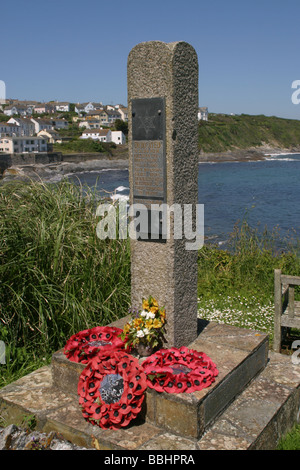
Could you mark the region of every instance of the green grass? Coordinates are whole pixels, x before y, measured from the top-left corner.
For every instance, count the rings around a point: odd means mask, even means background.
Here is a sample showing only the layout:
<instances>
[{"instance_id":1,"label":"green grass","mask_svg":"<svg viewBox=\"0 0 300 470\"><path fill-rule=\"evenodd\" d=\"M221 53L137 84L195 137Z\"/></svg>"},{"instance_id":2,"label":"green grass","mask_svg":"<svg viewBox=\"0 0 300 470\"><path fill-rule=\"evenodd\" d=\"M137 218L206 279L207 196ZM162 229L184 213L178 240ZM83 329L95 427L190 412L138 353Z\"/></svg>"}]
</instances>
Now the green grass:
<instances>
[{"instance_id":1,"label":"green grass","mask_svg":"<svg viewBox=\"0 0 300 470\"><path fill-rule=\"evenodd\" d=\"M53 144L53 151L57 152L68 153L66 154L73 153L102 153L106 151L105 147L102 143L98 141L94 141L93 139L84 139L74 138L67 142Z\"/></svg>"},{"instance_id":2,"label":"green grass","mask_svg":"<svg viewBox=\"0 0 300 470\"><path fill-rule=\"evenodd\" d=\"M278 445L277 450L300 450L300 424L295 424L291 431L289 432L284 436L283 436Z\"/></svg>"},{"instance_id":3,"label":"green grass","mask_svg":"<svg viewBox=\"0 0 300 470\"><path fill-rule=\"evenodd\" d=\"M20 368L27 371L31 363L48 361L52 352L62 347L70 335L88 327L106 324L126 314L128 309L130 289L130 257L128 241L110 240L100 240L96 234L96 226L99 221L95 214L98 202L94 191L88 190L84 193L80 187L66 182L55 185L45 185L41 183L9 183L1 187L0 196L0 280L0 340L5 342L9 356L6 368L6 377L0 380L0 386L12 379L15 373L20 375Z\"/></svg>"},{"instance_id":4,"label":"green grass","mask_svg":"<svg viewBox=\"0 0 300 470\"><path fill-rule=\"evenodd\" d=\"M300 244L292 239L281 241L277 229L271 232L261 231L257 228L251 227L244 221L235 227L230 239L228 250L222 250L214 246L205 246L200 250L198 260L199 271L198 280L198 313L200 318L226 323L245 328L258 329L268 333L272 342L274 309L274 269L279 269L291 275L300 275ZM279 248L284 244L285 250ZM299 289L296 294L299 300Z\"/></svg>"},{"instance_id":5,"label":"green grass","mask_svg":"<svg viewBox=\"0 0 300 470\"><path fill-rule=\"evenodd\" d=\"M269 117L262 115L248 115L244 114L235 116L219 114L209 114L209 121L199 121L199 148L205 152L221 152L236 149L246 149L252 147L258 147L264 144L281 148L288 148L300 146L300 121L296 120L279 118L274 116Z\"/></svg>"}]
</instances>

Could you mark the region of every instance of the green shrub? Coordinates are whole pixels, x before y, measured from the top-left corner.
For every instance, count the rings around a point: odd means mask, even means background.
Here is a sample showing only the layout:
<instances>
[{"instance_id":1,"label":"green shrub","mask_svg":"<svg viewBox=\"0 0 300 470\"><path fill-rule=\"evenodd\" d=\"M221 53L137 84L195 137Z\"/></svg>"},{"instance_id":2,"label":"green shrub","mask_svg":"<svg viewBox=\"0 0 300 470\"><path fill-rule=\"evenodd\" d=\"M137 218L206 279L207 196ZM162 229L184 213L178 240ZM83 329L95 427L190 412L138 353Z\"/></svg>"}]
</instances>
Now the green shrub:
<instances>
[{"instance_id":1,"label":"green shrub","mask_svg":"<svg viewBox=\"0 0 300 470\"><path fill-rule=\"evenodd\" d=\"M103 325L125 315L128 309L130 290L130 263L129 244L127 240L100 240L96 234L96 226L99 221L95 214L99 202L94 191L66 182L55 185L38 183L9 183L2 186L0 194L0 328L0 337L5 343L10 356L8 369L14 362L17 368L24 359L24 351L38 357L45 356L62 347L71 334L92 326Z\"/></svg>"}]
</instances>

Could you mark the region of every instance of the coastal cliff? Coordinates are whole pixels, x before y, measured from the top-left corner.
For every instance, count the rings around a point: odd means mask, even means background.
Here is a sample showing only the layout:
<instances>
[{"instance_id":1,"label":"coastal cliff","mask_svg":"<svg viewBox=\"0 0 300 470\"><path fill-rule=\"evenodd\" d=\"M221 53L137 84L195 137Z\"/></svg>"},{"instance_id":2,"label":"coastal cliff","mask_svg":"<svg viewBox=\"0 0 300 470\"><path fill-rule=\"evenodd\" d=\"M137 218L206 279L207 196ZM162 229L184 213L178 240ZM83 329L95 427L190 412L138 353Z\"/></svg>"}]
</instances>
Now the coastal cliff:
<instances>
[{"instance_id":1,"label":"coastal cliff","mask_svg":"<svg viewBox=\"0 0 300 470\"><path fill-rule=\"evenodd\" d=\"M286 119L273 116L255 115L232 115L216 114L210 113L208 117L208 121L199 121L199 129L198 138L200 157L205 158L212 154L217 155L231 152L233 157L238 152L241 158L258 157L260 152L265 155L269 153L294 152L300 151L300 120Z\"/></svg>"}]
</instances>

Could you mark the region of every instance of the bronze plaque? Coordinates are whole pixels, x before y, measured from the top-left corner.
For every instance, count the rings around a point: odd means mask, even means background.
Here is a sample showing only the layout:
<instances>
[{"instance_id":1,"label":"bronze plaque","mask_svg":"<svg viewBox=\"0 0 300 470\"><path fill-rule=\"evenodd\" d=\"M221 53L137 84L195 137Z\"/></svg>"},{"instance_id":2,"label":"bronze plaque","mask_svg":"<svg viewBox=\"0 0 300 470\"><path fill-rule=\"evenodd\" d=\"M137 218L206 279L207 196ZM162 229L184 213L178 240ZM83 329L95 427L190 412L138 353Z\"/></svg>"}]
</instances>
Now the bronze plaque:
<instances>
[{"instance_id":1,"label":"bronze plaque","mask_svg":"<svg viewBox=\"0 0 300 470\"><path fill-rule=\"evenodd\" d=\"M151 204L162 204L166 202L166 164L165 141L165 102L164 98L151 98L147 99L132 99L132 174L133 186L132 191L134 204L142 204L146 207L148 214L145 214L145 227L140 227L141 239L161 240L162 236L161 229L161 221L158 222L159 227L156 227L156 216L151 215Z\"/></svg>"},{"instance_id":2,"label":"bronze plaque","mask_svg":"<svg viewBox=\"0 0 300 470\"><path fill-rule=\"evenodd\" d=\"M132 99L132 140L164 140L165 136L165 98L158 97L154 98Z\"/></svg>"},{"instance_id":3,"label":"bronze plaque","mask_svg":"<svg viewBox=\"0 0 300 470\"><path fill-rule=\"evenodd\" d=\"M132 100L132 138L133 192L133 203L143 203L149 207L151 203L156 204L166 202L166 167L165 144L165 103L163 98L151 98L149 99L136 99Z\"/></svg>"},{"instance_id":4,"label":"bronze plaque","mask_svg":"<svg viewBox=\"0 0 300 470\"><path fill-rule=\"evenodd\" d=\"M154 203L165 202L165 182L164 141L133 141L133 193L134 203L152 202Z\"/></svg>"}]
</instances>

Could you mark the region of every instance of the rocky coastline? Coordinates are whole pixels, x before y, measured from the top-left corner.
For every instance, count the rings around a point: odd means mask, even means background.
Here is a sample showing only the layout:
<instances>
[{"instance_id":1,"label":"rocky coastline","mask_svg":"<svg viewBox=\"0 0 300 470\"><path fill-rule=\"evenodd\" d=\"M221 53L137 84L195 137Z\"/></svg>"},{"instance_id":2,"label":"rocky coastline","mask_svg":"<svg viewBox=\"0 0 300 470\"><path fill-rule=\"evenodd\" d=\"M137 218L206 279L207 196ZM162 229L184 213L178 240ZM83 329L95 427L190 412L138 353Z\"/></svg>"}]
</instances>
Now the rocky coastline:
<instances>
[{"instance_id":1,"label":"rocky coastline","mask_svg":"<svg viewBox=\"0 0 300 470\"><path fill-rule=\"evenodd\" d=\"M200 152L199 158L199 162L211 162L213 163L230 162L261 161L266 160L271 156L275 154L296 153L300 153L300 147L296 148L297 147L289 148L290 149L265 146L262 146L258 148L257 147L245 149L240 149L232 150L224 152L216 153L204 153Z\"/></svg>"},{"instance_id":2,"label":"rocky coastline","mask_svg":"<svg viewBox=\"0 0 300 470\"><path fill-rule=\"evenodd\" d=\"M51 163L41 163L13 165L6 169L0 179L0 183L13 180L26 180L59 181L65 177L73 173L95 171L99 171L107 169L128 169L128 158L127 154L113 156L101 155L85 155L75 154L62 161ZM300 153L300 148L285 149L272 147L258 147L260 148L239 149L217 153L199 153L199 163L245 162L250 161L262 161L275 154L294 153Z\"/></svg>"},{"instance_id":3,"label":"rocky coastline","mask_svg":"<svg viewBox=\"0 0 300 470\"><path fill-rule=\"evenodd\" d=\"M128 168L128 158L102 158L104 157L97 158L94 156L89 159L85 159L73 161L65 161L43 164L38 163L32 164L13 165L4 171L0 183L15 180L39 180L53 182L57 182L74 173L94 171L99 171L107 169L124 169Z\"/></svg>"}]
</instances>

